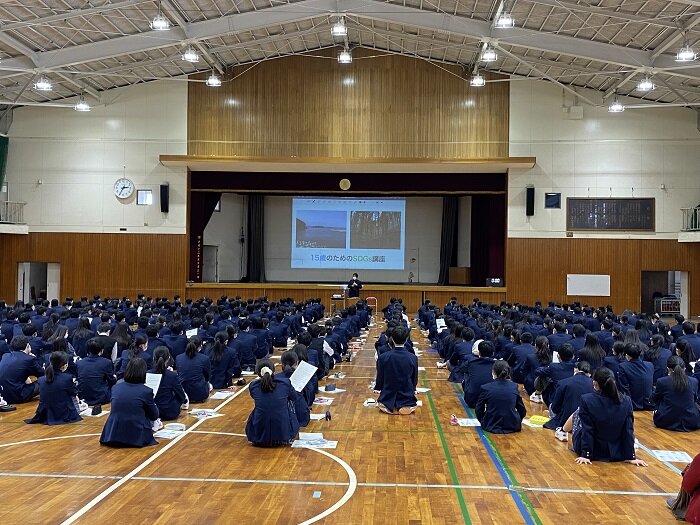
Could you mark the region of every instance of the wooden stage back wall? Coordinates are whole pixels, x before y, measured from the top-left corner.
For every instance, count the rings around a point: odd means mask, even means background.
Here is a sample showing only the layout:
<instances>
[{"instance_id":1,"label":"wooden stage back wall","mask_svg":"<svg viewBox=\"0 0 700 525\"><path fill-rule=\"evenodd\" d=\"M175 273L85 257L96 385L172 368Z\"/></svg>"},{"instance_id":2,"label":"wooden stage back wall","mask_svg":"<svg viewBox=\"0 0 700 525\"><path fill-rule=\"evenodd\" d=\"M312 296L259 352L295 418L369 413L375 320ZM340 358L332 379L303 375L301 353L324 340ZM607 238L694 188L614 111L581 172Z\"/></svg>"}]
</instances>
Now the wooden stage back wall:
<instances>
[{"instance_id":1,"label":"wooden stage back wall","mask_svg":"<svg viewBox=\"0 0 700 525\"><path fill-rule=\"evenodd\" d=\"M460 67L441 64L439 68L427 61L393 55L369 58L374 52L361 49L355 50L353 64L338 65L335 49L314 53L325 57L295 56L234 68L227 78L235 78L213 90L202 83L190 83L188 95L188 155L247 156L266 158L440 159L466 159L508 157L509 109L509 82L490 83L480 88L471 88Z\"/></svg>"}]
</instances>

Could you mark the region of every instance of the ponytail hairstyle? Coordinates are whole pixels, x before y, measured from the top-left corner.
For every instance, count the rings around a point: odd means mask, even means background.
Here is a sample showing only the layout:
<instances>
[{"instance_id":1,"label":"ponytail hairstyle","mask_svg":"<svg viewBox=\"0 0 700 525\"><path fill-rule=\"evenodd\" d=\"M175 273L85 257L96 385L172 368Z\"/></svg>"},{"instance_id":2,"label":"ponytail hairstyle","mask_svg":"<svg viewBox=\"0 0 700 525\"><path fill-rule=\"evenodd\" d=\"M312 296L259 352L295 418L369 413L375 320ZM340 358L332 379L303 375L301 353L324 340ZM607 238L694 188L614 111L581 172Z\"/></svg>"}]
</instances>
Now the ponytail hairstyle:
<instances>
[{"instance_id":1,"label":"ponytail hairstyle","mask_svg":"<svg viewBox=\"0 0 700 525\"><path fill-rule=\"evenodd\" d=\"M223 358L228 340L228 336L227 332L220 331L215 334L215 342L211 350L210 356L213 363L219 363Z\"/></svg>"},{"instance_id":2,"label":"ponytail hairstyle","mask_svg":"<svg viewBox=\"0 0 700 525\"><path fill-rule=\"evenodd\" d=\"M645 353L644 360L652 362L658 358L661 352L662 347L665 342L664 335L656 334L651 337L650 341L650 345Z\"/></svg>"},{"instance_id":3,"label":"ponytail hairstyle","mask_svg":"<svg viewBox=\"0 0 700 525\"><path fill-rule=\"evenodd\" d=\"M199 349L202 345L202 339L198 336L195 335L190 338L186 347L185 352L188 358L192 359L198 353Z\"/></svg>"},{"instance_id":4,"label":"ponytail hairstyle","mask_svg":"<svg viewBox=\"0 0 700 525\"><path fill-rule=\"evenodd\" d=\"M281 363L283 367L283 372L288 373L292 373L299 361L299 357L295 351L285 351L281 357Z\"/></svg>"},{"instance_id":5,"label":"ponytail hairstyle","mask_svg":"<svg viewBox=\"0 0 700 525\"><path fill-rule=\"evenodd\" d=\"M275 384L273 380L273 376L274 366L269 359L263 359L257 362L256 369L256 373L260 378L262 391L267 393L272 392L275 388Z\"/></svg>"},{"instance_id":6,"label":"ponytail hairstyle","mask_svg":"<svg viewBox=\"0 0 700 525\"><path fill-rule=\"evenodd\" d=\"M597 383L602 395L604 395L609 398L618 403L622 401L623 397L618 390L614 375L612 371L605 367L600 367L595 372L592 379Z\"/></svg>"},{"instance_id":7,"label":"ponytail hairstyle","mask_svg":"<svg viewBox=\"0 0 700 525\"><path fill-rule=\"evenodd\" d=\"M297 354L298 360L299 362L303 361L308 362L308 353L307 348L305 345L301 344L297 344L292 347L291 351L295 352Z\"/></svg>"},{"instance_id":8,"label":"ponytail hairstyle","mask_svg":"<svg viewBox=\"0 0 700 525\"><path fill-rule=\"evenodd\" d=\"M153 363L153 367L154 373L161 374L165 374L166 369L172 363L172 359L169 351L166 346L159 346L154 349Z\"/></svg>"},{"instance_id":9,"label":"ponytail hairstyle","mask_svg":"<svg viewBox=\"0 0 700 525\"><path fill-rule=\"evenodd\" d=\"M147 339L145 335L141 334L137 334L134 339L129 348L128 352L128 356L129 360L139 357L139 355L141 352L141 346L147 343Z\"/></svg>"},{"instance_id":10,"label":"ponytail hairstyle","mask_svg":"<svg viewBox=\"0 0 700 525\"><path fill-rule=\"evenodd\" d=\"M683 361L687 372L692 374L693 372L690 362L695 361L692 348L689 342L684 339L680 339L676 344L675 349L676 355L680 357Z\"/></svg>"},{"instance_id":11,"label":"ponytail hairstyle","mask_svg":"<svg viewBox=\"0 0 700 525\"><path fill-rule=\"evenodd\" d=\"M496 379L503 379L508 380L512 377L510 375L511 371L510 367L506 361L499 360L494 363L492 371Z\"/></svg>"},{"instance_id":12,"label":"ponytail hairstyle","mask_svg":"<svg viewBox=\"0 0 700 525\"><path fill-rule=\"evenodd\" d=\"M60 351L56 351L51 353L50 358L50 363L45 369L45 378L47 383L52 383L54 380L56 371L60 371L60 369L68 363L68 357L66 352Z\"/></svg>"},{"instance_id":13,"label":"ponytail hairstyle","mask_svg":"<svg viewBox=\"0 0 700 525\"><path fill-rule=\"evenodd\" d=\"M551 353L549 342L546 336L538 336L535 341L536 354L538 362L543 365L548 365L552 363L552 351Z\"/></svg>"},{"instance_id":14,"label":"ponytail hairstyle","mask_svg":"<svg viewBox=\"0 0 700 525\"><path fill-rule=\"evenodd\" d=\"M671 356L667 361L667 367L669 370L674 390L681 393L686 392L689 387L689 380L685 370L685 362L678 356Z\"/></svg>"}]
</instances>

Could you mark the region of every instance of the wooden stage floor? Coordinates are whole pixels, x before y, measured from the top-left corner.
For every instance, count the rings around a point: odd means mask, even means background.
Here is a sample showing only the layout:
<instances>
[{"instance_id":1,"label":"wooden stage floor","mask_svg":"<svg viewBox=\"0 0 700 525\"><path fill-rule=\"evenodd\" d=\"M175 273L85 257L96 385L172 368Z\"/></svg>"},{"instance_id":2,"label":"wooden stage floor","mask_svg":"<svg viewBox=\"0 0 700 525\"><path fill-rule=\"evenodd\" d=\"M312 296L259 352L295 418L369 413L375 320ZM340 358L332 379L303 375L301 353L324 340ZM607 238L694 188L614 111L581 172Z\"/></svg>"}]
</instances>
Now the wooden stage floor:
<instances>
[{"instance_id":1,"label":"wooden stage floor","mask_svg":"<svg viewBox=\"0 0 700 525\"><path fill-rule=\"evenodd\" d=\"M299 523L380 524L532 523L555 524L607 523L670 524L675 522L664 504L667 496L678 492L681 464L663 464L642 449L638 456L650 463L647 469L625 464L574 465L574 455L547 430L524 427L522 433L504 436L484 434L479 429L449 426L450 414L467 417L458 386L446 381L447 372L435 369L436 353L431 353L417 330L413 336L423 351L419 384L432 390L419 396L423 404L412 417L388 416L362 404L372 394L367 385L374 379L374 342L382 323L374 327L354 361L337 367L348 375L336 383L348 391L335 395L331 422L313 420L306 430L339 442L336 450L320 451L305 449L257 449L248 445L242 432L253 403L245 387L238 396L222 401L209 401L204 407L217 408L223 416L200 422L187 414L179 419L189 427L183 437L144 449L108 449L97 442L105 419L89 418L79 423L57 427L26 425L22 420L32 414L37 403L21 406L17 411L0 415L0 491L3 495L0 522L10 524L98 523L121 524ZM692 456L700 451L700 433L680 434L654 429L649 412L636 414L636 432L643 448L687 451ZM540 404L532 408L526 398L529 413L542 413Z\"/></svg>"}]
</instances>

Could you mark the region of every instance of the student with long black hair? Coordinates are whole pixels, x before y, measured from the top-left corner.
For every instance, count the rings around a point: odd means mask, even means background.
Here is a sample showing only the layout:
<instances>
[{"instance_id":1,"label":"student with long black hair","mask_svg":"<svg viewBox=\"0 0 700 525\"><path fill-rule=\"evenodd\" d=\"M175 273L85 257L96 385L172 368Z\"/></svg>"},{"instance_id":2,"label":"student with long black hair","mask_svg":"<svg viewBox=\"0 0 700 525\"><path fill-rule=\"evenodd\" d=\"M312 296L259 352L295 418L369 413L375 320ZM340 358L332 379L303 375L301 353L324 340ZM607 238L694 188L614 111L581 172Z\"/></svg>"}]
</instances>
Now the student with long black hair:
<instances>
[{"instance_id":1,"label":"student with long black hair","mask_svg":"<svg viewBox=\"0 0 700 525\"><path fill-rule=\"evenodd\" d=\"M105 423L100 439L100 444L118 447L140 447L156 445L157 441L153 437L152 423L159 418L159 411L153 399L153 390L145 385L147 366L145 360L140 357L135 357L128 361L124 375L124 381L116 384L112 390L110 413Z\"/></svg>"},{"instance_id":2,"label":"student with long black hair","mask_svg":"<svg viewBox=\"0 0 700 525\"><path fill-rule=\"evenodd\" d=\"M499 434L505 434L521 431L521 423L526 414L526 410L518 389L518 385L510 380L510 366L504 361L496 361L493 366L492 374L494 381L483 385L476 406L476 415L484 431Z\"/></svg>"},{"instance_id":3,"label":"student with long black hair","mask_svg":"<svg viewBox=\"0 0 700 525\"><path fill-rule=\"evenodd\" d=\"M211 364L209 358L205 355L201 353L202 345L202 339L198 336L194 336L190 338L184 354L180 354L175 360L177 372L183 387L191 403L202 403L208 399L211 388L210 382L211 370Z\"/></svg>"},{"instance_id":4,"label":"student with long black hair","mask_svg":"<svg viewBox=\"0 0 700 525\"><path fill-rule=\"evenodd\" d=\"M310 412L309 407L303 395L297 395L294 404L295 413L300 427L306 427L310 421ZM283 368L282 373L285 377L290 378L297 366L299 361L297 353L293 351L285 351L281 357L281 363Z\"/></svg>"},{"instance_id":5,"label":"student with long black hair","mask_svg":"<svg viewBox=\"0 0 700 525\"><path fill-rule=\"evenodd\" d=\"M700 411L698 407L698 381L693 377L687 377L683 360L677 356L671 356L667 361L667 375L658 380L653 398L656 408L653 417L654 424L658 427L670 430L686 432L700 429Z\"/></svg>"},{"instance_id":6,"label":"student with long black hair","mask_svg":"<svg viewBox=\"0 0 700 525\"><path fill-rule=\"evenodd\" d=\"M266 447L289 445L299 431L299 423L294 408L298 394L292 387L288 377L273 374L274 367L270 359L261 359L256 366L256 374L258 378L250 383L249 392L254 401L255 406L248 419L245 432L250 443L255 446Z\"/></svg>"},{"instance_id":7,"label":"student with long black hair","mask_svg":"<svg viewBox=\"0 0 700 525\"><path fill-rule=\"evenodd\" d=\"M211 377L210 381L214 389L223 389L232 385L232 377L241 377L241 367L237 352L228 346L228 334L224 331L220 331L215 334L214 343L211 347L207 348L204 353L210 358L211 368Z\"/></svg>"},{"instance_id":8,"label":"student with long black hair","mask_svg":"<svg viewBox=\"0 0 700 525\"><path fill-rule=\"evenodd\" d=\"M685 339L681 339L676 342L675 350L675 354L683 360L686 372L690 375L693 374L693 368L691 362L695 361L694 354L691 346Z\"/></svg>"},{"instance_id":9,"label":"student with long black hair","mask_svg":"<svg viewBox=\"0 0 700 525\"><path fill-rule=\"evenodd\" d=\"M606 356L606 352L600 344L597 336L593 334L587 334L585 337L585 342L580 354L580 360L588 362L590 367L593 374L597 368L603 366L604 359Z\"/></svg>"},{"instance_id":10,"label":"student with long black hair","mask_svg":"<svg viewBox=\"0 0 700 525\"><path fill-rule=\"evenodd\" d=\"M650 344L643 356L644 360L651 363L654 367L653 380L654 386L659 379L667 375L667 365L668 359L672 356L672 352L668 349L664 347L665 341L664 336L660 334L656 334L652 336L651 335Z\"/></svg>"},{"instance_id":11,"label":"student with long black hair","mask_svg":"<svg viewBox=\"0 0 700 525\"><path fill-rule=\"evenodd\" d=\"M78 400L76 387L70 374L65 373L68 367L68 355L64 352L53 352L50 356L50 363L45 370L45 375L38 380L39 390L39 404L33 418L24 421L29 424L40 423L51 425L58 425L70 423L82 420L77 409Z\"/></svg>"},{"instance_id":12,"label":"student with long black hair","mask_svg":"<svg viewBox=\"0 0 700 525\"><path fill-rule=\"evenodd\" d=\"M75 331L72 338L72 345L76 354L81 358L87 357L86 346L87 341L95 336L95 333L90 330L90 322L88 318L81 318Z\"/></svg>"},{"instance_id":13,"label":"student with long black hair","mask_svg":"<svg viewBox=\"0 0 700 525\"><path fill-rule=\"evenodd\" d=\"M536 403L542 403L543 400L540 392L536 392L535 384L536 372L538 368L549 366L552 362L553 358L549 343L546 336L540 335L535 340L535 354L528 354L522 368L522 371L524 379L523 383L526 391L530 396L530 400Z\"/></svg>"},{"instance_id":14,"label":"student with long black hair","mask_svg":"<svg viewBox=\"0 0 700 525\"><path fill-rule=\"evenodd\" d=\"M149 369L152 365L152 356L146 353L146 351L148 344L148 338L143 334L136 334L134 337L132 342L128 349L124 350L121 355L121 360L116 374L118 379L123 379L128 363L133 359L138 357L144 359Z\"/></svg>"},{"instance_id":15,"label":"student with long black hair","mask_svg":"<svg viewBox=\"0 0 700 525\"><path fill-rule=\"evenodd\" d=\"M634 446L634 420L632 403L629 397L619 391L613 374L609 369L602 367L596 370L593 376L594 393L584 394L581 398L578 411L572 415L573 421L568 421L565 430L572 424L573 436L573 448L577 455L576 464L589 464L593 461L624 461L639 466L648 466L645 462L636 458Z\"/></svg>"},{"instance_id":16,"label":"student with long black hair","mask_svg":"<svg viewBox=\"0 0 700 525\"><path fill-rule=\"evenodd\" d=\"M187 397L177 374L171 368L173 361L168 348L164 346L159 346L154 351L154 366L150 373L161 374L161 379L158 390L155 396L154 401L160 413L160 419L165 420L172 420L177 419L183 406L187 401Z\"/></svg>"}]
</instances>

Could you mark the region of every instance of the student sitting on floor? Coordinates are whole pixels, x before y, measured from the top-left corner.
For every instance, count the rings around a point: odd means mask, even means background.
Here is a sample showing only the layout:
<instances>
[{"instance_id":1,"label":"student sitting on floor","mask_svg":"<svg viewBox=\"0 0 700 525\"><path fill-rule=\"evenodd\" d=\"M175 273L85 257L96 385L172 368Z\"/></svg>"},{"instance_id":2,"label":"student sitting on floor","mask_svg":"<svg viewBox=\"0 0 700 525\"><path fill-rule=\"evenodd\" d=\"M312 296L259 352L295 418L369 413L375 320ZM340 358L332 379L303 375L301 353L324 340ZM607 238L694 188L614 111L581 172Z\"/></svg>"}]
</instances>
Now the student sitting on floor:
<instances>
[{"instance_id":1,"label":"student sitting on floor","mask_svg":"<svg viewBox=\"0 0 700 525\"><path fill-rule=\"evenodd\" d=\"M632 403L629 397L618 391L614 375L609 369L602 367L597 369L593 377L593 385L595 393L586 394L581 397L579 409L571 417L564 426L564 431L573 431L573 450L577 453L576 464L589 464L593 461L623 461L639 466L648 466L645 462L636 458L634 446L634 420Z\"/></svg>"},{"instance_id":2,"label":"student sitting on floor","mask_svg":"<svg viewBox=\"0 0 700 525\"><path fill-rule=\"evenodd\" d=\"M214 389L223 389L231 386L233 377L240 377L241 373L241 367L237 352L228 346L228 332L220 331L215 334L214 344L204 352L210 360L211 366L211 384Z\"/></svg>"},{"instance_id":3,"label":"student sitting on floor","mask_svg":"<svg viewBox=\"0 0 700 525\"><path fill-rule=\"evenodd\" d=\"M152 422L159 418L159 412L153 398L153 391L145 385L147 366L145 360L138 356L128 361L124 375L124 381L116 384L112 390L110 413L103 429L99 442L104 445L120 447L140 447L156 445L157 441L153 437Z\"/></svg>"},{"instance_id":4,"label":"student sitting on floor","mask_svg":"<svg viewBox=\"0 0 700 525\"><path fill-rule=\"evenodd\" d=\"M39 385L30 378L35 377L40 377L44 375L44 370L36 356L32 353L27 337L21 335L13 338L10 345L11 352L3 355L0 364L0 388L6 403L23 403L31 400L39 395Z\"/></svg>"},{"instance_id":5,"label":"student sitting on floor","mask_svg":"<svg viewBox=\"0 0 700 525\"><path fill-rule=\"evenodd\" d=\"M394 328L391 337L394 348L378 357L376 365L376 371L375 392L380 393L377 401L379 409L389 414L396 414L407 415L414 412L418 401L415 396L418 378L418 361L416 356L408 351L404 346L409 332L404 326L400 325Z\"/></svg>"},{"instance_id":6,"label":"student sitting on floor","mask_svg":"<svg viewBox=\"0 0 700 525\"><path fill-rule=\"evenodd\" d=\"M620 368L620 364L625 361L625 344L621 341L617 341L612 344L611 351L611 355L606 356L603 362L603 366L609 369L618 377L619 372Z\"/></svg>"},{"instance_id":7,"label":"student sitting on floor","mask_svg":"<svg viewBox=\"0 0 700 525\"><path fill-rule=\"evenodd\" d=\"M543 402L546 406L550 405L558 384L561 380L569 378L574 374L575 364L573 360L574 354L573 348L569 343L564 343L559 346L557 353L559 362L553 362L546 366L536 368L534 384L536 390L541 396Z\"/></svg>"},{"instance_id":8,"label":"student sitting on floor","mask_svg":"<svg viewBox=\"0 0 700 525\"><path fill-rule=\"evenodd\" d=\"M524 380L523 382L525 390L530 396L530 400L536 403L543 403L541 392L536 392L535 382L537 369L543 367L547 367L552 363L553 357L550 349L548 339L544 336L538 336L535 341L535 354L528 354L522 369Z\"/></svg>"},{"instance_id":9,"label":"student sitting on floor","mask_svg":"<svg viewBox=\"0 0 700 525\"><path fill-rule=\"evenodd\" d=\"M50 425L58 425L70 423L82 420L78 412L77 390L70 374L65 373L68 367L68 355L64 352L53 352L50 356L50 365L46 367L44 377L39 378L38 382L40 394L38 407L33 418L24 420L28 424L39 423Z\"/></svg>"},{"instance_id":10,"label":"student sitting on floor","mask_svg":"<svg viewBox=\"0 0 700 525\"><path fill-rule=\"evenodd\" d=\"M152 356L145 353L148 343L147 337L142 334L136 334L129 348L121 353L121 359L118 364L117 377L119 379L123 378L129 361L137 357L139 357L145 360L149 369L152 365Z\"/></svg>"},{"instance_id":11,"label":"student sitting on floor","mask_svg":"<svg viewBox=\"0 0 700 525\"><path fill-rule=\"evenodd\" d=\"M158 390L155 396L154 401L159 411L161 420L173 420L178 418L183 407L187 405L187 397L177 374L170 368L173 362L168 348L164 346L159 346L154 351L154 368L149 372L162 375Z\"/></svg>"},{"instance_id":12,"label":"student sitting on floor","mask_svg":"<svg viewBox=\"0 0 700 525\"><path fill-rule=\"evenodd\" d=\"M85 347L87 357L77 362L77 370L78 390L80 397L90 406L100 405L109 403L111 396L111 388L117 381L111 360L101 356L103 348L99 341L94 338L87 340Z\"/></svg>"},{"instance_id":13,"label":"student sitting on floor","mask_svg":"<svg viewBox=\"0 0 700 525\"><path fill-rule=\"evenodd\" d=\"M646 351L644 352L643 359L648 362L652 363L654 369L653 382L655 386L659 378L667 376L667 363L672 354L671 350L664 347L665 342L664 335L656 334L651 337L650 344Z\"/></svg>"},{"instance_id":14,"label":"student sitting on floor","mask_svg":"<svg viewBox=\"0 0 700 525\"><path fill-rule=\"evenodd\" d=\"M672 512L677 520L689 522L694 525L700 525L700 454L697 454L689 465L688 464L682 473L682 478L681 487L677 497L672 497L667 500L667 505Z\"/></svg>"},{"instance_id":15,"label":"student sitting on floor","mask_svg":"<svg viewBox=\"0 0 700 525\"><path fill-rule=\"evenodd\" d=\"M306 427L310 421L310 412L309 407L304 396L300 394L295 398L294 406L297 419L300 427ZM293 351L285 351L281 357L281 362L283 369L283 374L285 377L290 378L296 368L299 361L297 353Z\"/></svg>"},{"instance_id":16,"label":"student sitting on floor","mask_svg":"<svg viewBox=\"0 0 700 525\"><path fill-rule=\"evenodd\" d=\"M299 431L299 423L294 408L298 394L293 388L288 378L283 374L273 375L273 363L268 359L262 359L256 366L256 373L259 378L250 383L249 392L254 401L255 406L247 421L245 432L250 443L255 446L266 447L289 445Z\"/></svg>"},{"instance_id":17,"label":"student sitting on floor","mask_svg":"<svg viewBox=\"0 0 700 525\"><path fill-rule=\"evenodd\" d=\"M625 350L626 361L620 362L620 369L617 376L618 387L624 394L629 395L635 410L652 410L654 406L651 399L653 386L653 377L654 369L652 364L647 362L642 361L641 356L642 351L640 345L636 343L625 343Z\"/></svg>"},{"instance_id":18,"label":"student sitting on floor","mask_svg":"<svg viewBox=\"0 0 700 525\"><path fill-rule=\"evenodd\" d=\"M482 386L494 380L492 373L494 362L493 356L494 350L494 346L491 342L481 340L478 345L476 358L466 362L462 365L463 375L464 378L462 384L464 395L464 399L468 407L475 408L481 391Z\"/></svg>"},{"instance_id":19,"label":"student sitting on floor","mask_svg":"<svg viewBox=\"0 0 700 525\"><path fill-rule=\"evenodd\" d=\"M208 399L211 388L210 382L211 364L209 358L205 355L201 353L202 345L202 339L198 336L193 336L189 340L185 353L178 355L175 362L177 371L183 387L191 403L202 403Z\"/></svg>"},{"instance_id":20,"label":"student sitting on floor","mask_svg":"<svg viewBox=\"0 0 700 525\"><path fill-rule=\"evenodd\" d=\"M653 417L654 424L658 427L670 430L687 432L700 429L700 411L698 407L698 381L693 377L687 377L682 359L677 356L671 356L667 362L668 375L659 379L653 397L656 407Z\"/></svg>"},{"instance_id":21,"label":"student sitting on floor","mask_svg":"<svg viewBox=\"0 0 700 525\"><path fill-rule=\"evenodd\" d=\"M566 422L579 406L581 397L585 394L594 392L593 385L591 379L590 365L585 361L579 361L575 366L573 376L559 381L553 395L549 410L550 420L543 425L546 428L557 431L556 437L563 441L569 439L566 435L560 431ZM563 344L559 351L562 352L564 346ZM571 351L573 355L573 347Z\"/></svg>"},{"instance_id":22,"label":"student sitting on floor","mask_svg":"<svg viewBox=\"0 0 700 525\"><path fill-rule=\"evenodd\" d=\"M318 389L318 379L314 374L301 392L301 394L310 409L315 399L316 393ZM297 344L290 349L297 354L298 362L304 361L308 363L308 357L307 348L302 344Z\"/></svg>"},{"instance_id":23,"label":"student sitting on floor","mask_svg":"<svg viewBox=\"0 0 700 525\"><path fill-rule=\"evenodd\" d=\"M587 334L585 337L585 343L579 355L579 360L588 362L591 368L591 373L594 373L597 368L602 367L606 356L606 352L599 343L598 337L594 334Z\"/></svg>"},{"instance_id":24,"label":"student sitting on floor","mask_svg":"<svg viewBox=\"0 0 700 525\"><path fill-rule=\"evenodd\" d=\"M493 366L492 374L494 381L482 386L476 408L476 415L484 431L499 434L505 434L521 431L521 423L526 414L526 409L519 392L518 385L510 380L510 366L504 361L496 361Z\"/></svg>"}]
</instances>

